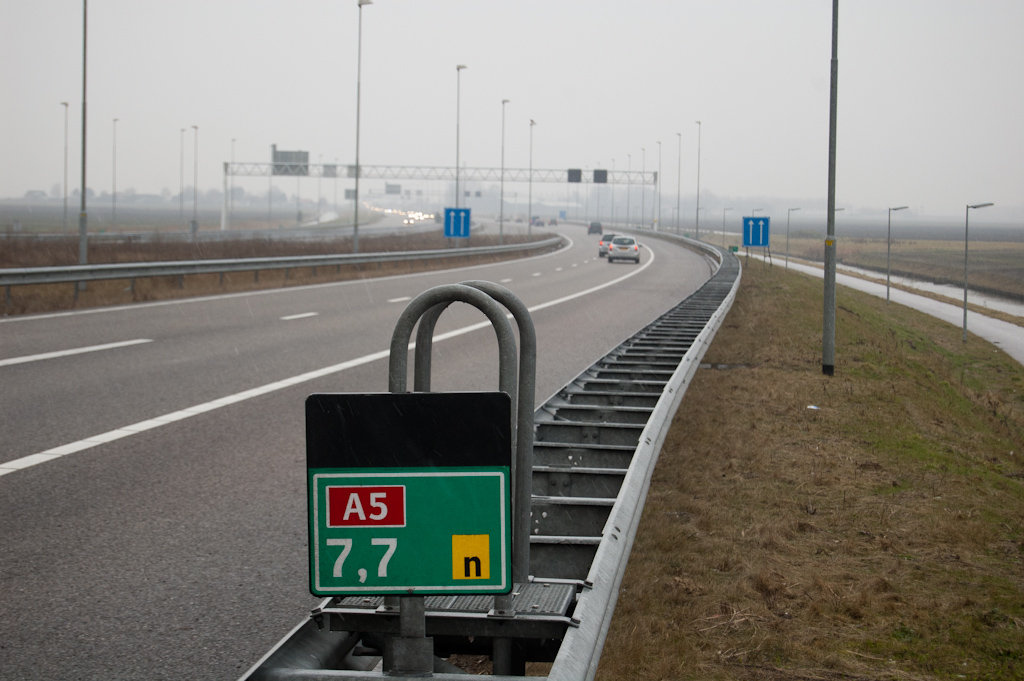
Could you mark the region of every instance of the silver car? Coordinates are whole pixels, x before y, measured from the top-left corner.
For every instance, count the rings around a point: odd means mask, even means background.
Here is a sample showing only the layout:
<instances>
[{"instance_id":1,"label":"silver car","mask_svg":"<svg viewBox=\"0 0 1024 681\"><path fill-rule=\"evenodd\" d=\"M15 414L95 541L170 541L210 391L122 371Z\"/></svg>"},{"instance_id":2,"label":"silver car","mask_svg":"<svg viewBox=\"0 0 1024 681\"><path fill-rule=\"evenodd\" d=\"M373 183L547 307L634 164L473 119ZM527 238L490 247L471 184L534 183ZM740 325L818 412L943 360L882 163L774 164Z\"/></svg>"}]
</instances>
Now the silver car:
<instances>
[{"instance_id":1,"label":"silver car","mask_svg":"<svg viewBox=\"0 0 1024 681\"><path fill-rule=\"evenodd\" d=\"M619 235L616 233L607 233L602 236L599 242L599 257L603 257L607 255L609 251L609 248L613 239Z\"/></svg>"},{"instance_id":2,"label":"silver car","mask_svg":"<svg viewBox=\"0 0 1024 681\"><path fill-rule=\"evenodd\" d=\"M611 241L607 254L609 264L615 260L631 260L635 263L639 263L640 259L639 248L639 244L633 237L617 235Z\"/></svg>"}]
</instances>

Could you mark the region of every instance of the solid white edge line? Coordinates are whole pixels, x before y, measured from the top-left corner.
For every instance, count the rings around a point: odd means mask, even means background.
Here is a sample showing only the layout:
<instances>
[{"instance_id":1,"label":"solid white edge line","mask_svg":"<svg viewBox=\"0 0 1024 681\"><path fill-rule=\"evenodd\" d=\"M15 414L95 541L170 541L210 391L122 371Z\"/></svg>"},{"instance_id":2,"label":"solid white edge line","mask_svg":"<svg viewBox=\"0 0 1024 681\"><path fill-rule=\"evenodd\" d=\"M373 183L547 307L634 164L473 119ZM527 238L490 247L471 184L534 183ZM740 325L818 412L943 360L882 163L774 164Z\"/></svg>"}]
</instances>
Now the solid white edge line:
<instances>
[{"instance_id":1,"label":"solid white edge line","mask_svg":"<svg viewBox=\"0 0 1024 681\"><path fill-rule=\"evenodd\" d=\"M389 357L391 350L385 350L267 384L123 427L81 440L0 464L0 476L135 434L259 396ZM651 265L655 261L654 249L648 249L652 256L647 262L623 276L585 290L528 308L531 313L599 291L635 276ZM484 321L434 336L433 342L438 342L490 326L490 321ZM415 343L411 342L408 349L415 349Z\"/></svg>"},{"instance_id":2,"label":"solid white edge line","mask_svg":"<svg viewBox=\"0 0 1024 681\"><path fill-rule=\"evenodd\" d=\"M134 339L134 340L111 343L37 354L33 355L17 357L0 360L0 367L20 364L81 354L136 345L153 342L153 339Z\"/></svg>"}]
</instances>

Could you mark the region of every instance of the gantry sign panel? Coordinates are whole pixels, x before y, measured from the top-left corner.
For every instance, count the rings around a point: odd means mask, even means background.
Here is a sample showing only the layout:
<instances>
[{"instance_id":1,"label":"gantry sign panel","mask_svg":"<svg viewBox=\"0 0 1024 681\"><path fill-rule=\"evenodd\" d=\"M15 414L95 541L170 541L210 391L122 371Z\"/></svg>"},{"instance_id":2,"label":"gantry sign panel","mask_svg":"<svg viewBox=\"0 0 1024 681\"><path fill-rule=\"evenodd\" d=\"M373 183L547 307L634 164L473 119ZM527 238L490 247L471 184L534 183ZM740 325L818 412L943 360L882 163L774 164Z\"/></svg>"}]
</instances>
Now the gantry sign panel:
<instances>
[{"instance_id":1,"label":"gantry sign panel","mask_svg":"<svg viewBox=\"0 0 1024 681\"><path fill-rule=\"evenodd\" d=\"M318 596L355 595L502 594L511 591L511 401L506 393L385 393L377 394L313 394L306 400L307 476L309 512L310 592Z\"/></svg>"}]
</instances>

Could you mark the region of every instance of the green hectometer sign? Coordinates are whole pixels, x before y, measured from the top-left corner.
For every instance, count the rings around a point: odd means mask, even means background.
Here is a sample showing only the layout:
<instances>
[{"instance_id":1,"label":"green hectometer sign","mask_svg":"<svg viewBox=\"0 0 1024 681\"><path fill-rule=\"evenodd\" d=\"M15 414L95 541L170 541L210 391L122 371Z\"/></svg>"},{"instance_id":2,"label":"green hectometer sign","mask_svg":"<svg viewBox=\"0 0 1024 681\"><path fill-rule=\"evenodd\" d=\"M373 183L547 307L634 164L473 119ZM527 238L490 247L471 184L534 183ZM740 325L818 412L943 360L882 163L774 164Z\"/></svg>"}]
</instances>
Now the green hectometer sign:
<instances>
[{"instance_id":1,"label":"green hectometer sign","mask_svg":"<svg viewBox=\"0 0 1024 681\"><path fill-rule=\"evenodd\" d=\"M419 394L311 395L306 402L310 561L310 590L314 595L457 594L508 593L511 589L511 442L509 397L502 393L423 393Z\"/></svg>"},{"instance_id":2,"label":"green hectometer sign","mask_svg":"<svg viewBox=\"0 0 1024 681\"><path fill-rule=\"evenodd\" d=\"M312 592L318 595L370 593L502 593L508 591L510 576L507 569L510 547L509 470L473 469L362 469L310 471L312 547L311 566Z\"/></svg>"}]
</instances>

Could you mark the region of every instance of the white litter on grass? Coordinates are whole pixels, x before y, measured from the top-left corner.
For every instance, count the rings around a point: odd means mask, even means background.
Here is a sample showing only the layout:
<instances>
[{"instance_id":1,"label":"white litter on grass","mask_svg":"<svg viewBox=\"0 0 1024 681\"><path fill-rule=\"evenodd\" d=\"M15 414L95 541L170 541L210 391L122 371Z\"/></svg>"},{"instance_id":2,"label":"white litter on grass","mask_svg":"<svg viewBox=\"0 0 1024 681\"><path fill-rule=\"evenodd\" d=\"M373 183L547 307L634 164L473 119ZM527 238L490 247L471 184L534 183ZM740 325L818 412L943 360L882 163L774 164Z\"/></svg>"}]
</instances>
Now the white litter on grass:
<instances>
[{"instance_id":1,"label":"white litter on grass","mask_svg":"<svg viewBox=\"0 0 1024 681\"><path fill-rule=\"evenodd\" d=\"M808 404L807 409L814 410L820 410L820 407L813 405L809 405Z\"/></svg>"}]
</instances>

